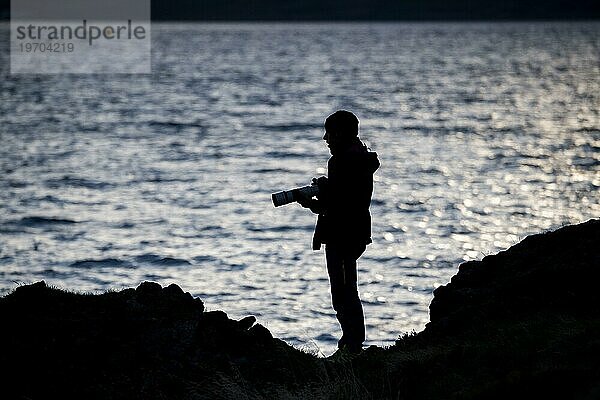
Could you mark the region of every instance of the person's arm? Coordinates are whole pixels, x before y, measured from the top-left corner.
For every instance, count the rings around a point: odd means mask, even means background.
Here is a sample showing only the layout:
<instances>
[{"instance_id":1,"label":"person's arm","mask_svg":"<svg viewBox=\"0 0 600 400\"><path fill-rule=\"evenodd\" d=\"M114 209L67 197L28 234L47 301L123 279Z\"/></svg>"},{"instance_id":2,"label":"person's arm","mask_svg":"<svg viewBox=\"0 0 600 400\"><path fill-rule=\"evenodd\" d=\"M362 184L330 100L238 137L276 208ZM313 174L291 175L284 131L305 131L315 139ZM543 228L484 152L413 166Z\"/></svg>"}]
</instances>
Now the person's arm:
<instances>
[{"instance_id":1,"label":"person's arm","mask_svg":"<svg viewBox=\"0 0 600 400\"><path fill-rule=\"evenodd\" d=\"M317 214L321 214L324 210L320 200L316 199L310 199L302 198L297 200L297 201L301 206L305 208L309 208L313 213Z\"/></svg>"}]
</instances>

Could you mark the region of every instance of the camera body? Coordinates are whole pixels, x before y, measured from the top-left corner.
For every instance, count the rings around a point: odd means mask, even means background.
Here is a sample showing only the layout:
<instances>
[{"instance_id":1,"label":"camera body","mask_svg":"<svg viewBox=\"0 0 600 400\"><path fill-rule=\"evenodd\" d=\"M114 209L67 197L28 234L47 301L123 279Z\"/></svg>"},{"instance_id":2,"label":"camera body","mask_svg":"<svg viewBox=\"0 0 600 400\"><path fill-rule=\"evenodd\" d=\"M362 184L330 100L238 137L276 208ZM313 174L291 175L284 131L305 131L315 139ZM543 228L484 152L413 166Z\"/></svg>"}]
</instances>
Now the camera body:
<instances>
[{"instance_id":1,"label":"camera body","mask_svg":"<svg viewBox=\"0 0 600 400\"><path fill-rule=\"evenodd\" d=\"M314 183L311 185L301 187L286 191L283 191L272 194L272 200L275 207L277 207L291 203L303 198L308 199L312 198L314 196L318 196L319 192L319 186Z\"/></svg>"}]
</instances>

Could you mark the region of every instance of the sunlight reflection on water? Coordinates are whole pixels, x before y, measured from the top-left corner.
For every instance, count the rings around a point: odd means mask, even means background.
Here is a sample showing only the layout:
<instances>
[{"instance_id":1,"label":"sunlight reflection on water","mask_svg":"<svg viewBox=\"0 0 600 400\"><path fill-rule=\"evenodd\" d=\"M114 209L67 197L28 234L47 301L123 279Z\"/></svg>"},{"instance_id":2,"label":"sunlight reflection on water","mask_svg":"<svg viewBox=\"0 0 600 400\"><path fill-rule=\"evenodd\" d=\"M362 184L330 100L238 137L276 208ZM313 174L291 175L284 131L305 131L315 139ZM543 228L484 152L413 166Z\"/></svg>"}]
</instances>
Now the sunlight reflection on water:
<instances>
[{"instance_id":1,"label":"sunlight reflection on water","mask_svg":"<svg viewBox=\"0 0 600 400\"><path fill-rule=\"evenodd\" d=\"M2 69L0 215L0 288L5 292L19 283L44 279L54 285L90 291L133 286L146 279L176 284L202 298L209 309L223 309L236 318L252 313L276 335L297 345L332 352L339 331L330 304L323 254L309 250L314 217L296 205L273 209L270 199L271 192L302 185L324 172L328 153L321 140L323 117L337 108L353 109L361 119L362 138L381 156L382 168L377 172L373 207L373 243L359 262L361 291L367 319L369 344L391 343L402 332L423 329L433 289L449 280L460 262L503 250L528 234L600 215L599 23L512 24L233 24L157 24L153 28L154 75L148 77L104 76L10 76Z\"/></svg>"}]
</instances>

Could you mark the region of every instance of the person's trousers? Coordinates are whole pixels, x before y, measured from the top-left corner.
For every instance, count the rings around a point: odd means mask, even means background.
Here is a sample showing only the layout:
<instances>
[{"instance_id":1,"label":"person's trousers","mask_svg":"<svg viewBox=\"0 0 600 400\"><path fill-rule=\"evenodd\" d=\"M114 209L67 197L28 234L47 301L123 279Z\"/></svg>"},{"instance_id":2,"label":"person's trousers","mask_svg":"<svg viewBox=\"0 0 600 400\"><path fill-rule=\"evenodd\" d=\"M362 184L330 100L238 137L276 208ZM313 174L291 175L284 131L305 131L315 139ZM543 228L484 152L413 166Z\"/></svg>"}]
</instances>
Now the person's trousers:
<instances>
[{"instance_id":1,"label":"person's trousers","mask_svg":"<svg viewBox=\"0 0 600 400\"><path fill-rule=\"evenodd\" d=\"M339 348L346 346L353 349L360 349L365 339L365 327L363 309L358 293L357 280L357 260L365 250L366 245L362 244L347 244L327 243L325 249L327 268L331 286L332 303L338 320L342 329L342 336L338 343Z\"/></svg>"}]
</instances>

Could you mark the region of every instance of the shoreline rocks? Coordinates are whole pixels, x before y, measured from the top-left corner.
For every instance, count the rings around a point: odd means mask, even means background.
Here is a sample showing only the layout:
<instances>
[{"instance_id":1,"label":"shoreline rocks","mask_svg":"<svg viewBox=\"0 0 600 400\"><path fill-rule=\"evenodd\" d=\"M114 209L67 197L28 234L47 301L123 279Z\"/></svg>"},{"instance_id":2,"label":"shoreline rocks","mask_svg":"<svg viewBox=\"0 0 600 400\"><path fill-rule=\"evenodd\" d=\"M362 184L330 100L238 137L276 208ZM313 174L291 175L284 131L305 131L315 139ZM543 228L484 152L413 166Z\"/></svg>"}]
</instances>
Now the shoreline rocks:
<instances>
[{"instance_id":1,"label":"shoreline rocks","mask_svg":"<svg viewBox=\"0 0 600 400\"><path fill-rule=\"evenodd\" d=\"M462 264L450 283L435 290L430 307L430 321L423 332L401 336L391 348L368 347L359 357L348 360L323 359L304 353L276 338L252 316L233 321L222 311L205 311L203 302L173 284L163 288L158 283L144 282L137 287L98 295L80 294L48 287L43 281L20 287L0 299L0 363L6 367L0 377L5 398L208 399L366 398L379 399L461 399L534 397L590 399L600 397L600 291L596 287L600 269L600 220L594 220L531 236L501 253Z\"/></svg>"}]
</instances>

